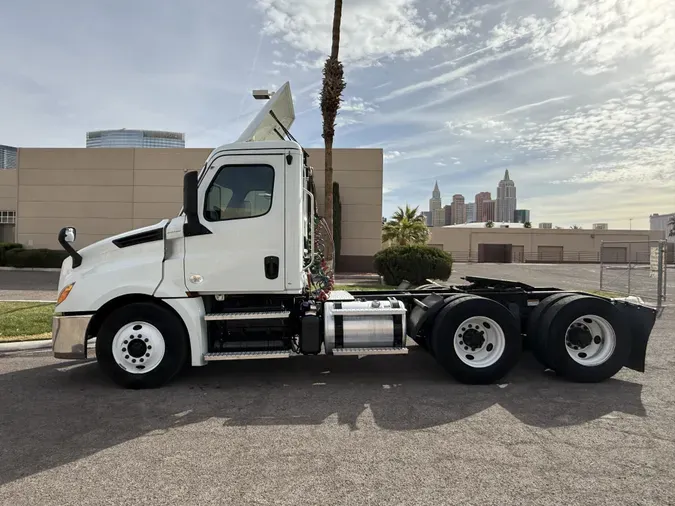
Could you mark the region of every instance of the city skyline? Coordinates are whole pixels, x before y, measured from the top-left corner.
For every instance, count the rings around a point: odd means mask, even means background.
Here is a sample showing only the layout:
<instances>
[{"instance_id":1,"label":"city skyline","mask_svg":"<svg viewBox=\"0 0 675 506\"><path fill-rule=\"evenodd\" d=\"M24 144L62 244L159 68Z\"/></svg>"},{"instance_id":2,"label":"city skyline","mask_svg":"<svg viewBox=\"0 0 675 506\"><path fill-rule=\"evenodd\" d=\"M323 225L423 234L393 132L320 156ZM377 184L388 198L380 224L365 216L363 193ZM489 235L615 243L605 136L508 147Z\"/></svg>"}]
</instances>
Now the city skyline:
<instances>
[{"instance_id":1,"label":"city skyline","mask_svg":"<svg viewBox=\"0 0 675 506\"><path fill-rule=\"evenodd\" d=\"M443 205L442 193L436 180L433 188L428 211L422 211L429 226L441 226L461 224L474 222L479 223L489 221L494 221L506 223L521 223L530 222L530 209L517 209L517 189L515 183L511 178L507 168L503 177L497 185L496 198L492 200L490 191L481 191L475 194L472 200L468 200L463 194L457 193L452 195L450 204Z\"/></svg>"}]
</instances>

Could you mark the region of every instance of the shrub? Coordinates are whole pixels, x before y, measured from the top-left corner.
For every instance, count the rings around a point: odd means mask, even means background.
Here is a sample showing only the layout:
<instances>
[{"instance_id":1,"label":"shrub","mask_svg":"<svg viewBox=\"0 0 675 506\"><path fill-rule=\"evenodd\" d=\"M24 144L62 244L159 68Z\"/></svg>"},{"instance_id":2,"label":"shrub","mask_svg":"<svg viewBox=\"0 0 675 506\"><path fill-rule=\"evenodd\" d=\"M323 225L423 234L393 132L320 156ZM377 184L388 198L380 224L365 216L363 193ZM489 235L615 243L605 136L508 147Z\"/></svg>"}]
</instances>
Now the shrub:
<instances>
[{"instance_id":1,"label":"shrub","mask_svg":"<svg viewBox=\"0 0 675 506\"><path fill-rule=\"evenodd\" d=\"M8 243L0 242L0 266L5 266L5 255L7 251L18 249L22 249L22 245L17 243Z\"/></svg>"},{"instance_id":2,"label":"shrub","mask_svg":"<svg viewBox=\"0 0 675 506\"><path fill-rule=\"evenodd\" d=\"M410 245L408 246L393 246L380 251L375 255L374 262L376 270L383 277L386 284L391 285L399 285L402 281L406 280L413 284L418 285L426 283L427 279L447 280L451 274L452 266L452 257L449 253L434 247L422 245Z\"/></svg>"},{"instance_id":3,"label":"shrub","mask_svg":"<svg viewBox=\"0 0 675 506\"><path fill-rule=\"evenodd\" d=\"M60 268L63 261L68 255L65 251L44 249L12 249L5 254L6 258L6 265L12 267L51 268Z\"/></svg>"}]
</instances>

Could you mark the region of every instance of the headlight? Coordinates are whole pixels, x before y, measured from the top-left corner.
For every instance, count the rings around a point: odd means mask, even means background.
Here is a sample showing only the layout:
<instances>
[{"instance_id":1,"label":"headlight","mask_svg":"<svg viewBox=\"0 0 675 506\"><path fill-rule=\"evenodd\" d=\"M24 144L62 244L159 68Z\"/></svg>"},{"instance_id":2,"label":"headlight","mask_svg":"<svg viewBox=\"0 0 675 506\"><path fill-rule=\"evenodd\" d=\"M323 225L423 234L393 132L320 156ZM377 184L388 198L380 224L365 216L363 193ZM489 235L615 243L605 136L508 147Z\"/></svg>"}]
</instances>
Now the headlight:
<instances>
[{"instance_id":1,"label":"headlight","mask_svg":"<svg viewBox=\"0 0 675 506\"><path fill-rule=\"evenodd\" d=\"M58 305L65 301L69 294L73 288L75 283L74 282L64 287L59 294L57 301L57 305Z\"/></svg>"}]
</instances>

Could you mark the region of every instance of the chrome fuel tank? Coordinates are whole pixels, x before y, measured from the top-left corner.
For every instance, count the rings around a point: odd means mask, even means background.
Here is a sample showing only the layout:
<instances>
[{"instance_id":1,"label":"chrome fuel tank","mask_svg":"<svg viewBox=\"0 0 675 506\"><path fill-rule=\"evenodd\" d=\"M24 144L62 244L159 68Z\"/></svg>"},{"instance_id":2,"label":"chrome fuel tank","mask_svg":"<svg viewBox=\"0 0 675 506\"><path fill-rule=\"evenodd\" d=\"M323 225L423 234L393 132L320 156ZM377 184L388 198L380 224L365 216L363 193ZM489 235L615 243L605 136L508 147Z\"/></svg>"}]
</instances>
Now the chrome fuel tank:
<instances>
[{"instance_id":1,"label":"chrome fuel tank","mask_svg":"<svg viewBox=\"0 0 675 506\"><path fill-rule=\"evenodd\" d=\"M324 344L326 353L331 354L335 348L399 348L405 346L406 332L406 309L402 302L394 298L384 300L335 302L326 302L323 307L324 315Z\"/></svg>"}]
</instances>

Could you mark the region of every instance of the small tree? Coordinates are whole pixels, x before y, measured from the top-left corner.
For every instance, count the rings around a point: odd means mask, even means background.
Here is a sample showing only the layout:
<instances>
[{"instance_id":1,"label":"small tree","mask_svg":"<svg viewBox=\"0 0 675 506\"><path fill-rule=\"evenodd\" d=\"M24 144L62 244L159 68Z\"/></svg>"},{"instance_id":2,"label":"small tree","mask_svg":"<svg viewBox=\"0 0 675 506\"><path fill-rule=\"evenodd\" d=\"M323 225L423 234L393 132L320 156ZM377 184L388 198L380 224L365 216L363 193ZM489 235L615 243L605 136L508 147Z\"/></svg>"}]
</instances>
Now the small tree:
<instances>
[{"instance_id":1,"label":"small tree","mask_svg":"<svg viewBox=\"0 0 675 506\"><path fill-rule=\"evenodd\" d=\"M579 230L583 229L583 227L578 225L572 225L571 227L570 225L570 229Z\"/></svg>"},{"instance_id":2,"label":"small tree","mask_svg":"<svg viewBox=\"0 0 675 506\"><path fill-rule=\"evenodd\" d=\"M388 241L392 241L394 244L402 246L418 244L425 244L428 240L429 236L429 232L424 215L418 212L418 207L411 208L407 204L405 209L399 207L390 220L383 225L383 240Z\"/></svg>"},{"instance_id":3,"label":"small tree","mask_svg":"<svg viewBox=\"0 0 675 506\"><path fill-rule=\"evenodd\" d=\"M490 220L486 222L485 225L486 228L494 228L494 222L491 220Z\"/></svg>"},{"instance_id":4,"label":"small tree","mask_svg":"<svg viewBox=\"0 0 675 506\"><path fill-rule=\"evenodd\" d=\"M532 229L532 225L531 222L527 221L524 224L524 228L530 229L531 227Z\"/></svg>"}]
</instances>

